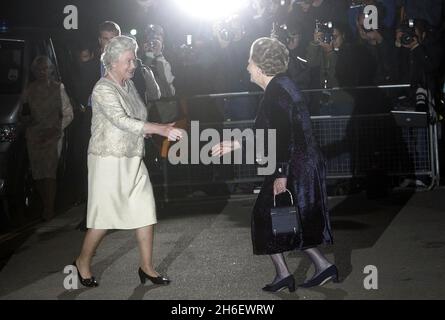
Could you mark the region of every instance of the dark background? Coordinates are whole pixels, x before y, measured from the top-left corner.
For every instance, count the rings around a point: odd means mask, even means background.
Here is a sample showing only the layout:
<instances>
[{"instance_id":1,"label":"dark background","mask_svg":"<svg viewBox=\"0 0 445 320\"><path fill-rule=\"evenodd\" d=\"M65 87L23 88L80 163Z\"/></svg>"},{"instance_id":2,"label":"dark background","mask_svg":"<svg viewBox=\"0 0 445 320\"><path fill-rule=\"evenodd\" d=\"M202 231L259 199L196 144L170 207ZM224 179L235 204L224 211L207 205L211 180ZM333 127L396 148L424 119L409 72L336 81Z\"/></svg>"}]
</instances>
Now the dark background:
<instances>
[{"instance_id":1,"label":"dark background","mask_svg":"<svg viewBox=\"0 0 445 320\"><path fill-rule=\"evenodd\" d=\"M49 29L55 34L69 42L90 40L94 41L97 37L97 29L99 24L106 20L112 20L119 24L124 35L134 28L140 32L150 23L159 24L163 26L170 41L179 41L184 42L183 35L207 28L203 27L204 22L200 22L184 13L172 0L162 0L158 6L152 7L147 11L134 0L18 0L13 1L2 1L0 5L0 20L7 20L10 27L29 27ZM78 17L79 21L77 30L65 30L63 26L64 17L68 16L62 12L66 5L75 5L78 9Z\"/></svg>"}]
</instances>

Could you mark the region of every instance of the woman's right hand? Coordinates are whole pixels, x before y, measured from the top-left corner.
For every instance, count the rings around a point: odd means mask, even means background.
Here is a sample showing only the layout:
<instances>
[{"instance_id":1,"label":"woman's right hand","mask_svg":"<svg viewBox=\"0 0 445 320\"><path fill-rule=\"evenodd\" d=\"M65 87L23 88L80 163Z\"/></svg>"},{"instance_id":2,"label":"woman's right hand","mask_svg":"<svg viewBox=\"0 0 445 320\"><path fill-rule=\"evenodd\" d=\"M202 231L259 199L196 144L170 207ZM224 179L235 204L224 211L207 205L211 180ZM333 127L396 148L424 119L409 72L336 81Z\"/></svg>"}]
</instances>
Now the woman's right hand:
<instances>
[{"instance_id":1,"label":"woman's right hand","mask_svg":"<svg viewBox=\"0 0 445 320\"><path fill-rule=\"evenodd\" d=\"M169 124L163 125L163 134L160 134L163 136L167 138L168 138L169 141L175 141L179 140L183 137L183 133L182 130L172 126L176 123L171 123Z\"/></svg>"},{"instance_id":2,"label":"woman's right hand","mask_svg":"<svg viewBox=\"0 0 445 320\"><path fill-rule=\"evenodd\" d=\"M211 152L212 156L222 156L225 154L241 148L241 147L240 143L236 140L232 141L230 140L228 141L223 141L220 143L212 147Z\"/></svg>"},{"instance_id":3,"label":"woman's right hand","mask_svg":"<svg viewBox=\"0 0 445 320\"><path fill-rule=\"evenodd\" d=\"M155 134L168 138L169 141L176 141L182 138L183 136L183 130L174 127L174 123L164 124L160 124L147 122L144 126L144 137L147 137L153 135L151 134Z\"/></svg>"}]
</instances>

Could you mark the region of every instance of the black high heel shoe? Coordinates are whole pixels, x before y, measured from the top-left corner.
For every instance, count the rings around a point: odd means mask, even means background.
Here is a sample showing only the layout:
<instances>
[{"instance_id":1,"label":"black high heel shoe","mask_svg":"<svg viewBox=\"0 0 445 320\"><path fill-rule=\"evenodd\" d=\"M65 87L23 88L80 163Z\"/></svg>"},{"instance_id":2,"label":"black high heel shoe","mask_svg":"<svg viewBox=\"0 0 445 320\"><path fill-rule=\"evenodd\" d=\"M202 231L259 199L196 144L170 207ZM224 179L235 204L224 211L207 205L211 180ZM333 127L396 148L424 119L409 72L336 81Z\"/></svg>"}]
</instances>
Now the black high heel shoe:
<instances>
[{"instance_id":1,"label":"black high heel shoe","mask_svg":"<svg viewBox=\"0 0 445 320\"><path fill-rule=\"evenodd\" d=\"M307 288L320 285L320 286L324 284L328 281L332 279L334 283L338 283L339 282L338 277L338 270L336 266L332 265L326 269L317 276L299 285L301 287Z\"/></svg>"},{"instance_id":2,"label":"black high heel shoe","mask_svg":"<svg viewBox=\"0 0 445 320\"><path fill-rule=\"evenodd\" d=\"M168 285L171 281L167 278L166 277L161 275L157 277L152 277L147 274L140 268L139 268L138 272L141 283L141 284L145 284L146 280L148 279L154 284L164 285Z\"/></svg>"},{"instance_id":3,"label":"black high heel shoe","mask_svg":"<svg viewBox=\"0 0 445 320\"><path fill-rule=\"evenodd\" d=\"M85 279L82 277L76 263L76 260L74 260L72 264L75 268L76 268L78 277L81 284L86 287L97 287L99 284L96 280L94 276L90 277L92 278Z\"/></svg>"},{"instance_id":4,"label":"black high heel shoe","mask_svg":"<svg viewBox=\"0 0 445 320\"><path fill-rule=\"evenodd\" d=\"M289 275L288 277L284 278L276 283L271 285L269 284L262 288L264 291L271 292L276 292L286 288L286 286L289 290L289 292L294 292L295 290L295 280L293 276L294 275Z\"/></svg>"}]
</instances>

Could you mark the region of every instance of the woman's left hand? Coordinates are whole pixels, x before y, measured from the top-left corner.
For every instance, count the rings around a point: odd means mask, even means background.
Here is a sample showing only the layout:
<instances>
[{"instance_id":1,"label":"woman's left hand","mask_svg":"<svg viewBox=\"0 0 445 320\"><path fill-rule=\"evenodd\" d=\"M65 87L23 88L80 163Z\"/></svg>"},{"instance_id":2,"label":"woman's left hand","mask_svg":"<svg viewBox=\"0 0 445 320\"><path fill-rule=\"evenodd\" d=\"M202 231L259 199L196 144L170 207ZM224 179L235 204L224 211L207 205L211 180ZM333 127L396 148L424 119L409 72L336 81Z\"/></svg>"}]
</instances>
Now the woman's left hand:
<instances>
[{"instance_id":1,"label":"woman's left hand","mask_svg":"<svg viewBox=\"0 0 445 320\"><path fill-rule=\"evenodd\" d=\"M273 189L274 195L277 195L286 191L287 183L287 178L276 178L273 185Z\"/></svg>"}]
</instances>

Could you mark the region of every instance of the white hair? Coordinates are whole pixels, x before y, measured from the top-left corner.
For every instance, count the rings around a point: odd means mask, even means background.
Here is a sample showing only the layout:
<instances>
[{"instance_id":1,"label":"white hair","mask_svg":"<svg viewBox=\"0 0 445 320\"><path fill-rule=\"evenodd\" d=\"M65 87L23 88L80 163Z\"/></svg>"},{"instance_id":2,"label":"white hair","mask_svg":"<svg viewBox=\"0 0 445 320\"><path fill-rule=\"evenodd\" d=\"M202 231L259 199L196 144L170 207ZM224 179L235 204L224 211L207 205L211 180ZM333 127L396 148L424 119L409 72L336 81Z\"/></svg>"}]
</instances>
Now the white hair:
<instances>
[{"instance_id":1,"label":"white hair","mask_svg":"<svg viewBox=\"0 0 445 320\"><path fill-rule=\"evenodd\" d=\"M110 41L105 47L101 57L101 60L103 64L108 71L112 69L112 64L119 60L120 55L127 51L131 51L136 53L138 47L137 43L133 38L126 36L116 36L110 40Z\"/></svg>"},{"instance_id":2,"label":"white hair","mask_svg":"<svg viewBox=\"0 0 445 320\"><path fill-rule=\"evenodd\" d=\"M37 56L36 56L32 62L31 66L31 70L34 74L36 72L38 67L42 65L44 63L46 63L50 72L54 71L54 65L47 55L39 55Z\"/></svg>"}]
</instances>

